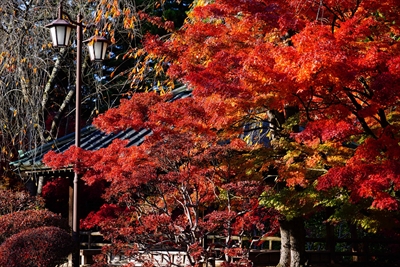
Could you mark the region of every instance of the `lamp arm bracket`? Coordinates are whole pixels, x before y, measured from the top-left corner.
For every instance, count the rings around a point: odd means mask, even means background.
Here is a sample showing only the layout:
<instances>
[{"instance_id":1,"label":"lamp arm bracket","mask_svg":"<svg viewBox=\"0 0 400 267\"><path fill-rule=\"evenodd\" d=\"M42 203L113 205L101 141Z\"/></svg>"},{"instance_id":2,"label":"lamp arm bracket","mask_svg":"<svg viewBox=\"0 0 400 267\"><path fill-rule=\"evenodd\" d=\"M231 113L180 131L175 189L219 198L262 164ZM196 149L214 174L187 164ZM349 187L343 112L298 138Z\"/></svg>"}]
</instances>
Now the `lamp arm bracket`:
<instances>
[{"instance_id":1,"label":"lamp arm bracket","mask_svg":"<svg viewBox=\"0 0 400 267\"><path fill-rule=\"evenodd\" d=\"M58 16L60 20L62 17L62 15L65 15L70 22L75 26L80 26L86 29L98 28L97 27L99 26L96 24L88 24L86 25L80 21L77 21L71 18L71 17L67 12L63 11L62 6L62 2L64 1L60 1L58 10L59 8Z\"/></svg>"},{"instance_id":2,"label":"lamp arm bracket","mask_svg":"<svg viewBox=\"0 0 400 267\"><path fill-rule=\"evenodd\" d=\"M62 14L66 16L71 23L72 24L76 26L80 26L86 29L98 28L98 24L92 24L94 23L89 24L85 24L81 22L79 22L75 20L73 20L69 14L63 11Z\"/></svg>"}]
</instances>

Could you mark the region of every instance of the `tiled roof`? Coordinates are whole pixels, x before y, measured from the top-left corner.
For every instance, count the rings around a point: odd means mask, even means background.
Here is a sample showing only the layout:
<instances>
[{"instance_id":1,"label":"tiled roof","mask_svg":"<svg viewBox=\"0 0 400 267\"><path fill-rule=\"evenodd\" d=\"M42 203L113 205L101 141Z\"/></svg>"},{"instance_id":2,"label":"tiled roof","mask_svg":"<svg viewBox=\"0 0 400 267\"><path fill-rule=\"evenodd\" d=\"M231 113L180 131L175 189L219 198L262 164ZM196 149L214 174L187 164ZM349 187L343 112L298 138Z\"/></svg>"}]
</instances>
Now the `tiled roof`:
<instances>
[{"instance_id":1,"label":"tiled roof","mask_svg":"<svg viewBox=\"0 0 400 267\"><path fill-rule=\"evenodd\" d=\"M145 136L151 134L151 130L147 129L143 129L139 131L129 129L116 133L107 134L91 125L81 129L81 148L88 150L97 150L109 146L114 139L129 140L128 146L139 145L144 141ZM75 144L75 132L62 137L31 150L20 154L19 160L9 163L21 172L27 172L48 171L50 169L44 165L42 161L45 154L52 150L58 152L64 152L71 146ZM170 101L185 98L191 95L191 91L184 87L180 87L172 91L174 95Z\"/></svg>"}]
</instances>

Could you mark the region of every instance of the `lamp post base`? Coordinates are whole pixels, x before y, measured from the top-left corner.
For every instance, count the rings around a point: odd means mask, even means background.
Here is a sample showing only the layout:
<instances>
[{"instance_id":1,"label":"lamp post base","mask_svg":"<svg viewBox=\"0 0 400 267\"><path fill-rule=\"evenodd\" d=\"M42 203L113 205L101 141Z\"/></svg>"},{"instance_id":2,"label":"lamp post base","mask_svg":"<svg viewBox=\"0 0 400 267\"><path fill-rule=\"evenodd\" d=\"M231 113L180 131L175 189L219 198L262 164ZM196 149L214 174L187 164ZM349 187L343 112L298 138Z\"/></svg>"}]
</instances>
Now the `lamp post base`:
<instances>
[{"instance_id":1,"label":"lamp post base","mask_svg":"<svg viewBox=\"0 0 400 267\"><path fill-rule=\"evenodd\" d=\"M77 232L73 232L72 235L73 243L74 245L73 250L71 255L71 259L72 267L79 267L80 265L80 250L79 233Z\"/></svg>"}]
</instances>

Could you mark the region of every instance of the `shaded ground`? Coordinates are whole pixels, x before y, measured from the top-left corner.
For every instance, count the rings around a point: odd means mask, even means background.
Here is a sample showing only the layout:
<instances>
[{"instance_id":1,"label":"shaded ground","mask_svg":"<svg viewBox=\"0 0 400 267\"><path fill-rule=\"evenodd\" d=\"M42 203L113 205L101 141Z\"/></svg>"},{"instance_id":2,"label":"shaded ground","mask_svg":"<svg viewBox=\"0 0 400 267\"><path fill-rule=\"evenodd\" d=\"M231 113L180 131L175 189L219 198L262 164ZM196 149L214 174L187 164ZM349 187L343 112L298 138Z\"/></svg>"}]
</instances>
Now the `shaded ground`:
<instances>
[{"instance_id":1,"label":"shaded ground","mask_svg":"<svg viewBox=\"0 0 400 267\"><path fill-rule=\"evenodd\" d=\"M361 262L357 263L352 263L334 264L311 264L307 266L310 267L382 267L386 266L395 267L400 267L400 263L388 263L380 262L372 263Z\"/></svg>"}]
</instances>

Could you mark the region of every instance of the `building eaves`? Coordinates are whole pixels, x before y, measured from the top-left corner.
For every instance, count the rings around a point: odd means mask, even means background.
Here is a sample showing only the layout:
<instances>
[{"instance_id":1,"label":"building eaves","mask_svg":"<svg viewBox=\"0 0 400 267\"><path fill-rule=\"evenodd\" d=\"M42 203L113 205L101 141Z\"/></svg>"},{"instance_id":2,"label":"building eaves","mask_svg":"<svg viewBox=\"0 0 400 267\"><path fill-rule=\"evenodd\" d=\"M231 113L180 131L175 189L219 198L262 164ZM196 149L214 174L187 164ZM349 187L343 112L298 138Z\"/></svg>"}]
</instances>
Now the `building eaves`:
<instances>
[{"instance_id":1,"label":"building eaves","mask_svg":"<svg viewBox=\"0 0 400 267\"><path fill-rule=\"evenodd\" d=\"M15 168L20 172L25 172L29 173L34 172L48 172L52 170L43 164L43 158L45 154L51 151L54 151L58 153L62 153L75 144L75 133L72 133L57 139L24 153L21 152L18 160L10 163L11 166ZM151 134L151 129L143 129L136 131L132 129L128 129L115 133L108 134L93 126L90 125L80 130L81 140L81 148L86 150L93 151L103 148L108 147L115 139L128 140L127 146L139 145L144 141L145 137ZM191 96L191 91L185 86L173 90L173 97L168 101L173 101Z\"/></svg>"}]
</instances>

